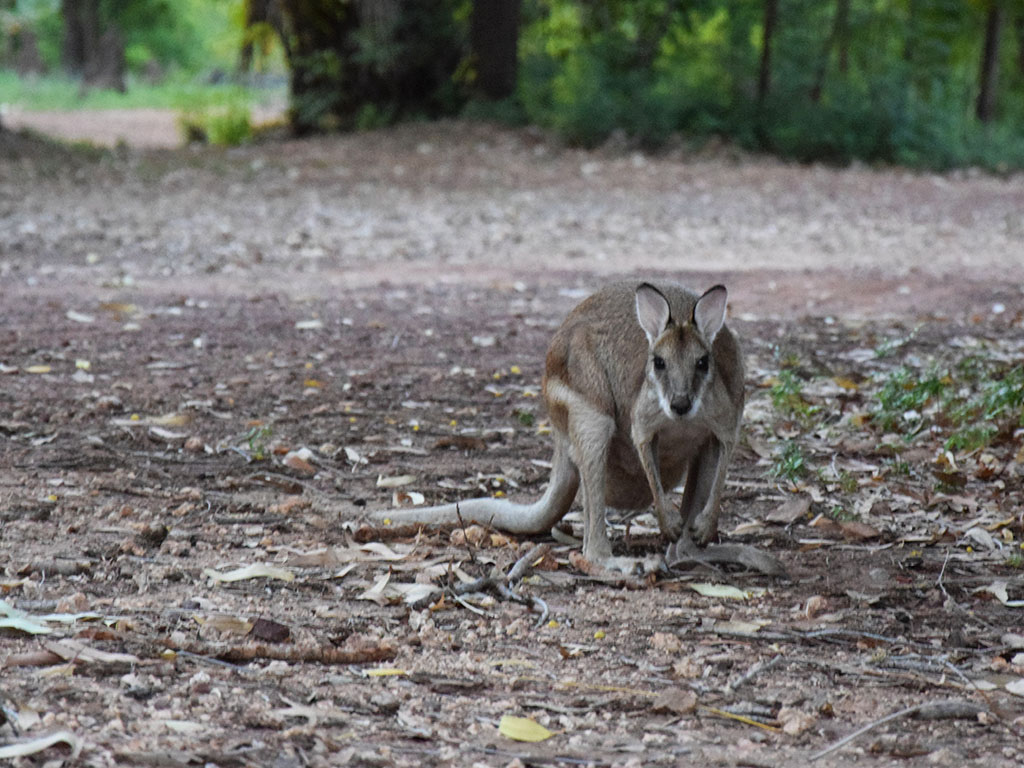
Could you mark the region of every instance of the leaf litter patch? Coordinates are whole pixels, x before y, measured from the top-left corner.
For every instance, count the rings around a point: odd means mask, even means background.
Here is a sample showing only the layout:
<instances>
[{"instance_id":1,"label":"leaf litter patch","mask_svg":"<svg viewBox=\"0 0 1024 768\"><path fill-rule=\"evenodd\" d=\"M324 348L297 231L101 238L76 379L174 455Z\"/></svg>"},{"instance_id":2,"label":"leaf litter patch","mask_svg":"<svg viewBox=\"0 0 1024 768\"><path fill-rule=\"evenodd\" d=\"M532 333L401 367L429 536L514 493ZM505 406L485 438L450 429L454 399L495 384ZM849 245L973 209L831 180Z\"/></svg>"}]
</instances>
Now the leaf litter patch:
<instances>
[{"instance_id":1,"label":"leaf litter patch","mask_svg":"<svg viewBox=\"0 0 1024 768\"><path fill-rule=\"evenodd\" d=\"M180 313L163 313L158 332L137 307L127 321L88 303L56 322L15 303L19 337L2 348L7 413L4 418L2 611L6 750L81 750L82 760L153 762L173 753L208 762L265 761L280 752L406 765L464 762L579 764L674 764L679 760L798 761L825 754L838 763L925 754L941 766L981 752L1016 762L1023 713L1024 433L1018 392L1021 320L878 323L736 321L747 354L749 395L745 432L726 491L722 539L767 550L786 564L791 582L700 566L643 580L590 573L579 564L580 517L572 513L553 537L517 537L482 526L372 526L366 511L484 495L536 498L550 472L548 424L537 397L549 329L575 300L548 286L533 286L548 314L535 326L517 323L517 289L428 299L464 302L460 314L431 316L429 337L418 319L396 313L388 296L318 302L262 301L256 318L214 298L186 302ZM610 520L614 545L624 554L651 555L663 551L650 513Z\"/></svg>"}]
</instances>

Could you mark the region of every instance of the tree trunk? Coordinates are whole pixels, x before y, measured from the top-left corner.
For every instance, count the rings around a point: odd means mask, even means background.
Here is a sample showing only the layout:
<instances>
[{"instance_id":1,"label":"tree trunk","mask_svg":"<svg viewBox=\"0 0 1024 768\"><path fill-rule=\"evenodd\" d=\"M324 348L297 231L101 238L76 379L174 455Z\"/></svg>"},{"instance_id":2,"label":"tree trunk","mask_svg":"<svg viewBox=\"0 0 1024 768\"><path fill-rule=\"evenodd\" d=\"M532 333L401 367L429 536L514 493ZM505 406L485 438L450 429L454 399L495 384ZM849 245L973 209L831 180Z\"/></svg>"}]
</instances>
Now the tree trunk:
<instances>
[{"instance_id":1,"label":"tree trunk","mask_svg":"<svg viewBox=\"0 0 1024 768\"><path fill-rule=\"evenodd\" d=\"M472 52L476 66L476 88L487 99L498 100L509 97L515 92L517 77L517 50L521 0L473 0L470 35Z\"/></svg>"},{"instance_id":2,"label":"tree trunk","mask_svg":"<svg viewBox=\"0 0 1024 768\"><path fill-rule=\"evenodd\" d=\"M916 0L908 0L907 5L907 15L905 27L906 38L905 36L902 58L904 62L908 64L912 63L914 59L916 51L917 35L916 27L917 19L917 5Z\"/></svg>"},{"instance_id":3,"label":"tree trunk","mask_svg":"<svg viewBox=\"0 0 1024 768\"><path fill-rule=\"evenodd\" d=\"M764 0L762 48L757 91L757 99L759 103L763 103L770 92L771 82L771 61L773 40L778 17L778 0Z\"/></svg>"},{"instance_id":4,"label":"tree trunk","mask_svg":"<svg viewBox=\"0 0 1024 768\"><path fill-rule=\"evenodd\" d=\"M70 74L81 77L83 87L90 86L115 89L123 92L125 88L124 76L125 72L124 45L122 37L114 25L105 23L101 13L100 0L62 0L61 5L64 27L62 58L65 69Z\"/></svg>"},{"instance_id":5,"label":"tree trunk","mask_svg":"<svg viewBox=\"0 0 1024 768\"><path fill-rule=\"evenodd\" d=\"M838 66L841 73L846 74L849 69L849 22L850 0L837 0L837 7L835 31L838 47Z\"/></svg>"},{"instance_id":6,"label":"tree trunk","mask_svg":"<svg viewBox=\"0 0 1024 768\"><path fill-rule=\"evenodd\" d=\"M979 120L986 123L993 119L995 111L999 69L999 45L1002 28L1003 10L1000 2L997 0L990 5L987 18L981 66L980 87L977 103L976 113Z\"/></svg>"},{"instance_id":7,"label":"tree trunk","mask_svg":"<svg viewBox=\"0 0 1024 768\"><path fill-rule=\"evenodd\" d=\"M99 8L97 0L61 0L61 12L64 28L61 57L64 68L69 74L80 75L86 66L89 51L95 48L95 43L99 37Z\"/></svg>"},{"instance_id":8,"label":"tree trunk","mask_svg":"<svg viewBox=\"0 0 1024 768\"><path fill-rule=\"evenodd\" d=\"M845 74L848 69L848 33L849 0L837 0L836 12L832 29L824 45L815 81L810 94L812 101L816 103L820 101L832 48L838 44L839 52L839 71Z\"/></svg>"},{"instance_id":9,"label":"tree trunk","mask_svg":"<svg viewBox=\"0 0 1024 768\"><path fill-rule=\"evenodd\" d=\"M1017 66L1019 74L1024 76L1024 14L1016 16L1015 25L1017 48Z\"/></svg>"}]
</instances>

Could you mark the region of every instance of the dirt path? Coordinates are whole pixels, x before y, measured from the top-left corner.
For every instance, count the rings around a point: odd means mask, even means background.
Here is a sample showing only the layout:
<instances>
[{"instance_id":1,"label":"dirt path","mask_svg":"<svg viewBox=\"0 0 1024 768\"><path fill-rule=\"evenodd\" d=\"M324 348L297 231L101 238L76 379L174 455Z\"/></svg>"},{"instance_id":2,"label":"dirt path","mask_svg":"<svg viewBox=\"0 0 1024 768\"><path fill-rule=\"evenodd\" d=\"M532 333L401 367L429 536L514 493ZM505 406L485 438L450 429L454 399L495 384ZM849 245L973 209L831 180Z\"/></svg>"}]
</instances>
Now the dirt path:
<instances>
[{"instance_id":1,"label":"dirt path","mask_svg":"<svg viewBox=\"0 0 1024 768\"><path fill-rule=\"evenodd\" d=\"M4 112L2 119L5 126L13 130L29 129L59 139L74 142L85 142L98 147L114 147L120 144L137 149L175 149L182 145L182 133L179 124L180 110L147 108L88 110L38 110L28 111L14 107ZM278 108L255 107L250 114L254 125L279 120L283 112Z\"/></svg>"},{"instance_id":2,"label":"dirt path","mask_svg":"<svg viewBox=\"0 0 1024 768\"><path fill-rule=\"evenodd\" d=\"M936 416L909 441L872 422L878 391L903 369L922 375L938 364L959 375L965 361L1001 376L1024 355L1024 178L799 167L716 152L653 158L610 149L595 154L562 149L533 134L457 123L229 150L119 151L95 159L24 145L0 169L0 598L32 615L88 614L73 620L37 619L52 635L10 634L1 647L4 706L17 713L22 737L65 729L83 750L78 764L363 765L800 765L845 734L906 707L956 699L962 706L938 719L906 717L878 727L821 762L830 765L1020 765L1024 701L1005 687L1024 677L1020 610L1001 603L1024 598L1018 551L1024 532L1024 435L1009 422L983 450L943 452L948 425ZM784 561L794 581L700 570L629 585L591 580L571 564L572 545L559 542L520 590L546 602L544 622L526 606L484 595L461 600L444 587L514 563L536 540L477 530L423 534L368 528L365 511L409 502L408 490L434 501L484 493L534 498L544 486L549 448L538 394L546 340L573 304L610 276L642 274L702 285L725 280L749 367L746 437L730 475L723 526L725 538L764 548ZM613 526L618 551L650 554L660 550L650 515ZM512 741L498 731L502 715L533 717L555 734L538 745ZM811 470L791 483L768 475L788 444L797 445ZM218 582L218 575L258 562L286 570L275 577ZM739 600L697 594L690 583L727 583L751 591ZM784 376L801 387L795 401L778 397ZM10 725L0 724L0 743L15 739Z\"/></svg>"}]
</instances>

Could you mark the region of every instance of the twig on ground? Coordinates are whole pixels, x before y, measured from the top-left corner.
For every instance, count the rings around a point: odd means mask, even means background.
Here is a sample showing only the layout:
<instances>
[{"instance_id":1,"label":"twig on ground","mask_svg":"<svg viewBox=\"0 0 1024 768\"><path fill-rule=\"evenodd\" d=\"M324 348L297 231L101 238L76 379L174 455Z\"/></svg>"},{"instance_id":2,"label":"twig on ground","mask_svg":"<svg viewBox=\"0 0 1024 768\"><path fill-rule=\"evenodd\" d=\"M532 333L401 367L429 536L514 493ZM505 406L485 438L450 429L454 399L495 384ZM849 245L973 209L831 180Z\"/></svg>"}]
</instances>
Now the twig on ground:
<instances>
[{"instance_id":1,"label":"twig on ground","mask_svg":"<svg viewBox=\"0 0 1024 768\"><path fill-rule=\"evenodd\" d=\"M351 648L340 648L332 646L289 646L254 643L227 647L196 641L186 643L183 647L165 639L159 642L166 647L177 652L229 662L242 663L262 659L266 659L305 663L318 663L327 665L348 664L360 664L391 660L397 655L397 650L388 641Z\"/></svg>"},{"instance_id":2,"label":"twig on ground","mask_svg":"<svg viewBox=\"0 0 1024 768\"><path fill-rule=\"evenodd\" d=\"M466 524L462 517L460 507L457 502L455 505L455 510L459 525L463 533L463 539L471 562L475 564L477 563L473 547L469 537L466 533Z\"/></svg>"},{"instance_id":3,"label":"twig on ground","mask_svg":"<svg viewBox=\"0 0 1024 768\"><path fill-rule=\"evenodd\" d=\"M527 575L535 563L547 553L550 545L540 544L533 547L514 564L507 574L503 574L497 569L487 576L452 587L451 591L455 599L462 605L468 606L461 596L472 593L490 591L505 600L529 606L532 610L540 615L536 626L540 626L547 621L549 610L547 604L539 597L522 595L509 586L510 582L519 581Z\"/></svg>"},{"instance_id":4,"label":"twig on ground","mask_svg":"<svg viewBox=\"0 0 1024 768\"><path fill-rule=\"evenodd\" d=\"M523 579L537 562L547 555L550 550L550 544L546 543L536 544L521 557L516 562L508 572L507 581L511 583Z\"/></svg>"},{"instance_id":5,"label":"twig on ground","mask_svg":"<svg viewBox=\"0 0 1024 768\"><path fill-rule=\"evenodd\" d=\"M774 666L784 658L780 652L770 659L761 661L755 664L745 673L733 681L727 683L723 690L724 693L730 694L738 688L752 679L757 675L769 669Z\"/></svg>"},{"instance_id":6,"label":"twig on ground","mask_svg":"<svg viewBox=\"0 0 1024 768\"><path fill-rule=\"evenodd\" d=\"M927 719L959 719L975 717L981 712L986 711L985 707L961 700L951 701L933 701L915 705L893 713L870 723L811 756L808 760L815 761L841 748L863 734L889 722L902 718L915 715Z\"/></svg>"},{"instance_id":7,"label":"twig on ground","mask_svg":"<svg viewBox=\"0 0 1024 768\"><path fill-rule=\"evenodd\" d=\"M950 556L952 548L947 547L943 564L937 579L937 584L948 601L951 597L943 584L943 578Z\"/></svg>"}]
</instances>

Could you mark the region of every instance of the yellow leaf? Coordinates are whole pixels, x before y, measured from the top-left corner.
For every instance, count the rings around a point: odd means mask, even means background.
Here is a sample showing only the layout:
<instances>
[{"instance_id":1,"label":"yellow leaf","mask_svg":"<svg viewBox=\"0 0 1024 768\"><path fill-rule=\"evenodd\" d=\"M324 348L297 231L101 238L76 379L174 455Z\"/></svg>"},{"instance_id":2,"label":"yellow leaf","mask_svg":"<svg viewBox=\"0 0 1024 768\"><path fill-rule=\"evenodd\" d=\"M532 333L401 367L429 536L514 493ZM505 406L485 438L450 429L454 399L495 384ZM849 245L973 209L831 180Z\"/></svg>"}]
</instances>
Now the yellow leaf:
<instances>
[{"instance_id":1,"label":"yellow leaf","mask_svg":"<svg viewBox=\"0 0 1024 768\"><path fill-rule=\"evenodd\" d=\"M189 413L174 412L165 414L147 419L147 423L158 426L171 427L179 427L188 425L193 420Z\"/></svg>"},{"instance_id":2,"label":"yellow leaf","mask_svg":"<svg viewBox=\"0 0 1024 768\"><path fill-rule=\"evenodd\" d=\"M600 640L600 639L604 639L606 635L605 631L600 629L594 632L594 638Z\"/></svg>"},{"instance_id":3,"label":"yellow leaf","mask_svg":"<svg viewBox=\"0 0 1024 768\"><path fill-rule=\"evenodd\" d=\"M860 386L853 380L847 377L838 376L833 378L833 381L844 390L856 391Z\"/></svg>"},{"instance_id":4,"label":"yellow leaf","mask_svg":"<svg viewBox=\"0 0 1024 768\"><path fill-rule=\"evenodd\" d=\"M43 374L50 373L52 369L50 365L42 364L36 365L29 366L25 369L27 373L36 374Z\"/></svg>"},{"instance_id":5,"label":"yellow leaf","mask_svg":"<svg viewBox=\"0 0 1024 768\"><path fill-rule=\"evenodd\" d=\"M377 668L364 671L365 676L370 677L401 676L404 676L409 674L407 670L398 668Z\"/></svg>"},{"instance_id":6,"label":"yellow leaf","mask_svg":"<svg viewBox=\"0 0 1024 768\"><path fill-rule=\"evenodd\" d=\"M304 381L304 387L309 388L319 388L323 387L323 383L318 380L310 378Z\"/></svg>"},{"instance_id":7,"label":"yellow leaf","mask_svg":"<svg viewBox=\"0 0 1024 768\"><path fill-rule=\"evenodd\" d=\"M530 719L505 715L501 719L499 725L499 732L506 737L515 741L528 742L541 742L556 734L535 721Z\"/></svg>"},{"instance_id":8,"label":"yellow leaf","mask_svg":"<svg viewBox=\"0 0 1024 768\"><path fill-rule=\"evenodd\" d=\"M521 370L519 366L517 365L513 365L509 367L509 372L514 375L519 375L521 374Z\"/></svg>"}]
</instances>

